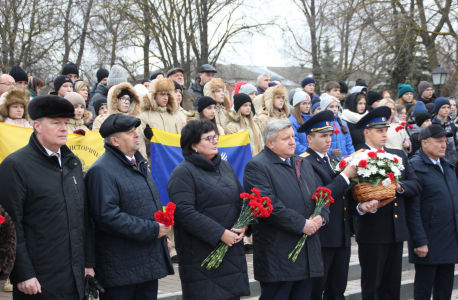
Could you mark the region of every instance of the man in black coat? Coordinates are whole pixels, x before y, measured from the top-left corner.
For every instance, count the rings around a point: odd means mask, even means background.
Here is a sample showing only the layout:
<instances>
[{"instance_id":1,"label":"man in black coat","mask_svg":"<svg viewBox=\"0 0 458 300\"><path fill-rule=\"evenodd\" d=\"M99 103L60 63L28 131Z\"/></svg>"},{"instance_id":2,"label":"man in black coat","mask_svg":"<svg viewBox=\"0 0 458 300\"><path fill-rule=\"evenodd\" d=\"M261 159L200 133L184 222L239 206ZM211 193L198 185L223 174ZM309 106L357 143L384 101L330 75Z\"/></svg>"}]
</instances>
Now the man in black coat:
<instances>
[{"instance_id":1,"label":"man in black coat","mask_svg":"<svg viewBox=\"0 0 458 300\"><path fill-rule=\"evenodd\" d=\"M321 214L310 220L310 216L314 213L315 203L311 197L319 186L312 167L308 161L294 154L295 148L294 131L291 123L287 120L274 120L267 125L263 133L263 137L266 145L264 149L247 164L244 175L244 186L247 191L257 187L263 196L269 197L272 201L273 211L269 218L261 219L253 227L254 273L255 279L261 282L261 295L260 300L268 300L287 299L294 300L310 299L313 278L323 276L323 264L321 254L321 248L318 231L324 223L329 222L329 210L326 205ZM305 245L295 262L288 258L304 233L308 235Z\"/></svg>"},{"instance_id":2,"label":"man in black coat","mask_svg":"<svg viewBox=\"0 0 458 300\"><path fill-rule=\"evenodd\" d=\"M102 300L156 299L158 290L158 279L174 273L167 247L166 235L171 228L157 222L154 218L154 214L162 208L157 187L147 167L147 160L141 156L138 150L140 146L139 137L136 129L141 123L140 119L122 114L113 114L106 119L100 129L100 134L105 140L105 152L89 169L85 178L91 214L95 227L95 245L97 264L97 278L106 291L100 295Z\"/></svg>"},{"instance_id":3,"label":"man in black coat","mask_svg":"<svg viewBox=\"0 0 458 300\"><path fill-rule=\"evenodd\" d=\"M422 147L411 159L412 166L421 183L422 193L406 204L407 218L407 223L410 234L409 245L409 261L415 265L414 299L430 299L433 292L433 299L451 299L454 277L455 265L458 261L458 184L454 166L445 158L447 146L447 138L452 137L452 133L445 131L441 125L431 125L421 130L419 138Z\"/></svg>"},{"instance_id":4,"label":"man in black coat","mask_svg":"<svg viewBox=\"0 0 458 300\"><path fill-rule=\"evenodd\" d=\"M327 153L331 145L334 128L329 125L333 119L334 115L332 111L326 110L315 115L302 125L297 132L306 132L307 136L308 146L306 152L302 155L312 166L319 184L324 186L332 191L332 195L335 201L330 207L330 221L326 229L320 232L321 250L324 267L324 277L315 278L312 293L312 299L345 299L344 293L346 289L348 276L348 272L351 253L350 244L350 233L348 204L348 200L345 196L345 191L350 182L348 178L353 178L357 177L356 169L352 166L347 166L338 177L335 173L332 164L336 164L339 160L335 157L330 157Z\"/></svg>"},{"instance_id":5,"label":"man in black coat","mask_svg":"<svg viewBox=\"0 0 458 300\"><path fill-rule=\"evenodd\" d=\"M0 165L0 204L10 216L16 228L17 242L16 260L10 278L14 286L13 299L69 299L80 300L84 298L85 274L94 276L95 258L93 244L92 228L87 205L81 162L66 145L68 119L74 117L74 107L69 101L58 96L48 95L35 97L28 107L29 113L33 121L34 132L30 138L29 144L8 156Z\"/></svg>"},{"instance_id":6,"label":"man in black coat","mask_svg":"<svg viewBox=\"0 0 458 300\"><path fill-rule=\"evenodd\" d=\"M402 265L403 242L408 239L408 232L406 223L405 202L420 194L421 188L419 181L408 161L407 157L402 149L396 149L385 147L387 136L388 120L391 115L391 109L387 107L378 107L370 112L357 123L355 127L363 129L366 143L363 149L368 150L383 150L390 154L394 154L401 158L404 168L401 172L400 184L396 183L396 197L381 201L373 200L358 204L354 200L350 200L353 213L357 215L356 222L356 240L359 245L359 257L361 268L362 299L400 299L400 292Z\"/></svg>"}]
</instances>

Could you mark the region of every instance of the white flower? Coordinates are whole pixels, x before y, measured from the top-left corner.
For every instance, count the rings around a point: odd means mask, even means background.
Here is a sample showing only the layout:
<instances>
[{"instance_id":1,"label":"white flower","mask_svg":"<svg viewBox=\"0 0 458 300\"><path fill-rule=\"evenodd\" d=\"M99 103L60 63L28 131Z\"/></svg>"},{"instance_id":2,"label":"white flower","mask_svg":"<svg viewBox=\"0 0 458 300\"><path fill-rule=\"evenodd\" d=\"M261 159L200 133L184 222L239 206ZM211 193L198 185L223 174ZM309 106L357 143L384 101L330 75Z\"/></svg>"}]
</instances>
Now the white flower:
<instances>
[{"instance_id":1,"label":"white flower","mask_svg":"<svg viewBox=\"0 0 458 300\"><path fill-rule=\"evenodd\" d=\"M367 169L372 173L370 174L376 174L378 169L377 168L375 165L368 165Z\"/></svg>"},{"instance_id":2,"label":"white flower","mask_svg":"<svg viewBox=\"0 0 458 300\"><path fill-rule=\"evenodd\" d=\"M368 169L363 169L364 171L362 176L368 178L370 177L371 173L372 172Z\"/></svg>"},{"instance_id":3,"label":"white flower","mask_svg":"<svg viewBox=\"0 0 458 300\"><path fill-rule=\"evenodd\" d=\"M401 176L401 173L398 168L394 167L395 168L392 168L393 175L396 177Z\"/></svg>"},{"instance_id":4,"label":"white flower","mask_svg":"<svg viewBox=\"0 0 458 300\"><path fill-rule=\"evenodd\" d=\"M386 171L383 169L379 169L378 173L383 176L387 175L386 174Z\"/></svg>"},{"instance_id":5,"label":"white flower","mask_svg":"<svg viewBox=\"0 0 458 300\"><path fill-rule=\"evenodd\" d=\"M385 164L386 163L382 160L378 160L380 161L377 161L377 165L380 166L384 166Z\"/></svg>"},{"instance_id":6,"label":"white flower","mask_svg":"<svg viewBox=\"0 0 458 300\"><path fill-rule=\"evenodd\" d=\"M387 178L382 181L382 185L385 187L389 186L391 183L391 182L390 178Z\"/></svg>"}]
</instances>

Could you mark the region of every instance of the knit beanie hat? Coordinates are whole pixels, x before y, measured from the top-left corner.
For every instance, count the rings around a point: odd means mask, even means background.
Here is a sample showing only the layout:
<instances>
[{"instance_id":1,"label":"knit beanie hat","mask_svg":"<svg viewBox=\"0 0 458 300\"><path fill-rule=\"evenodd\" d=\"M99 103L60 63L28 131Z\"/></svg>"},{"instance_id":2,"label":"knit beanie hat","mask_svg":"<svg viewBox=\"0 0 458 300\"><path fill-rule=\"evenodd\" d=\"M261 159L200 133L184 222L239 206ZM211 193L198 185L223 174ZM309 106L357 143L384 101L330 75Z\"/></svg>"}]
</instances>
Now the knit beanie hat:
<instances>
[{"instance_id":1,"label":"knit beanie hat","mask_svg":"<svg viewBox=\"0 0 458 300\"><path fill-rule=\"evenodd\" d=\"M123 89L117 96L118 99L122 98L122 97L127 95L128 96L130 97L130 101L132 104L133 98L132 100L132 96L129 90L125 89Z\"/></svg>"},{"instance_id":2,"label":"knit beanie hat","mask_svg":"<svg viewBox=\"0 0 458 300\"><path fill-rule=\"evenodd\" d=\"M204 96L198 100L198 111L199 113L203 111L203 109L204 109L209 106L214 104L215 105L217 104L215 100L213 98L206 96Z\"/></svg>"},{"instance_id":3,"label":"knit beanie hat","mask_svg":"<svg viewBox=\"0 0 458 300\"><path fill-rule=\"evenodd\" d=\"M410 84L403 84L399 83L398 86L398 98L401 98L405 93L410 92L414 93L414 91Z\"/></svg>"},{"instance_id":4,"label":"knit beanie hat","mask_svg":"<svg viewBox=\"0 0 458 300\"><path fill-rule=\"evenodd\" d=\"M151 80L147 78L145 78L141 80L141 84L144 84L146 82L151 82Z\"/></svg>"},{"instance_id":5,"label":"knit beanie hat","mask_svg":"<svg viewBox=\"0 0 458 300\"><path fill-rule=\"evenodd\" d=\"M348 87L346 83L344 82L346 81L341 80L343 81L340 81L338 82L340 86L340 93L346 93L344 94L348 93Z\"/></svg>"},{"instance_id":6,"label":"knit beanie hat","mask_svg":"<svg viewBox=\"0 0 458 300\"><path fill-rule=\"evenodd\" d=\"M419 94L421 98L422 93L428 88L432 87L431 83L430 83L426 81L421 81L418 86Z\"/></svg>"},{"instance_id":7,"label":"knit beanie hat","mask_svg":"<svg viewBox=\"0 0 458 300\"><path fill-rule=\"evenodd\" d=\"M355 86L362 86L367 87L367 85L364 79L359 78L360 79L357 79L355 84L357 85Z\"/></svg>"},{"instance_id":8,"label":"knit beanie hat","mask_svg":"<svg viewBox=\"0 0 458 300\"><path fill-rule=\"evenodd\" d=\"M79 73L78 68L74 63L68 62L63 68L62 75L75 74L79 77Z\"/></svg>"},{"instance_id":9,"label":"knit beanie hat","mask_svg":"<svg viewBox=\"0 0 458 300\"><path fill-rule=\"evenodd\" d=\"M312 83L315 84L316 84L316 82L314 78L312 77L307 77L303 79L301 83L302 88L303 88L307 85Z\"/></svg>"},{"instance_id":10,"label":"knit beanie hat","mask_svg":"<svg viewBox=\"0 0 458 300\"><path fill-rule=\"evenodd\" d=\"M182 92L183 88L178 82L177 82L173 80L175 88L175 90L180 89Z\"/></svg>"},{"instance_id":11,"label":"knit beanie hat","mask_svg":"<svg viewBox=\"0 0 458 300\"><path fill-rule=\"evenodd\" d=\"M109 76L109 71L103 68L101 68L97 71L96 75L97 79L98 84L99 83L105 78Z\"/></svg>"},{"instance_id":12,"label":"knit beanie hat","mask_svg":"<svg viewBox=\"0 0 458 300\"><path fill-rule=\"evenodd\" d=\"M72 80L68 76L64 75L61 75L57 77L54 82L54 89L56 93L64 83L68 82L73 84Z\"/></svg>"},{"instance_id":13,"label":"knit beanie hat","mask_svg":"<svg viewBox=\"0 0 458 300\"><path fill-rule=\"evenodd\" d=\"M427 112L427 110L424 103L422 101L418 101L415 106L412 112L412 117L416 117L416 114L420 112Z\"/></svg>"},{"instance_id":14,"label":"knit beanie hat","mask_svg":"<svg viewBox=\"0 0 458 300\"><path fill-rule=\"evenodd\" d=\"M270 82L268 85L268 87L273 87L278 85L278 83L274 82Z\"/></svg>"},{"instance_id":15,"label":"knit beanie hat","mask_svg":"<svg viewBox=\"0 0 458 300\"><path fill-rule=\"evenodd\" d=\"M28 82L28 76L27 74L21 67L17 66L12 66L14 67L10 70L9 75L13 77L15 81L15 82L24 81Z\"/></svg>"},{"instance_id":16,"label":"knit beanie hat","mask_svg":"<svg viewBox=\"0 0 458 300\"><path fill-rule=\"evenodd\" d=\"M329 105L334 102L340 103L340 101L334 97L329 95L325 93L320 96L321 101L320 103L321 109L322 111L326 110Z\"/></svg>"},{"instance_id":17,"label":"knit beanie hat","mask_svg":"<svg viewBox=\"0 0 458 300\"><path fill-rule=\"evenodd\" d=\"M107 86L112 87L110 86L114 86L120 83L127 82L127 78L124 74L124 72L120 66L114 65L110 71L107 82Z\"/></svg>"},{"instance_id":18,"label":"knit beanie hat","mask_svg":"<svg viewBox=\"0 0 458 300\"><path fill-rule=\"evenodd\" d=\"M96 115L98 116L99 114L99 110L102 105L107 105L107 98L100 97L95 101L93 102L94 110ZM145 89L147 88L143 86Z\"/></svg>"},{"instance_id":19,"label":"knit beanie hat","mask_svg":"<svg viewBox=\"0 0 458 300\"><path fill-rule=\"evenodd\" d=\"M251 98L247 95L243 93L239 93L234 95L234 109L237 113L241 106L248 102L252 104L252 106L253 106ZM199 99L199 103L200 105L200 101Z\"/></svg>"},{"instance_id":20,"label":"knit beanie hat","mask_svg":"<svg viewBox=\"0 0 458 300\"><path fill-rule=\"evenodd\" d=\"M431 115L429 113L425 112L419 112L415 118L415 121L418 127L421 127L424 122L429 119L431 119Z\"/></svg>"},{"instance_id":21,"label":"knit beanie hat","mask_svg":"<svg viewBox=\"0 0 458 300\"><path fill-rule=\"evenodd\" d=\"M150 77L151 81L152 80L156 79L158 75L163 75L163 73L161 72L157 72L153 73Z\"/></svg>"},{"instance_id":22,"label":"knit beanie hat","mask_svg":"<svg viewBox=\"0 0 458 300\"><path fill-rule=\"evenodd\" d=\"M244 81L240 81L236 83L235 86L234 90L234 94L238 94L240 91L241 86L245 85L246 84L248 83Z\"/></svg>"},{"instance_id":23,"label":"knit beanie hat","mask_svg":"<svg viewBox=\"0 0 458 300\"><path fill-rule=\"evenodd\" d=\"M443 97L437 97L434 103L434 110L436 114L437 114L440 108L444 105L451 105L448 99L447 99Z\"/></svg>"},{"instance_id":24,"label":"knit beanie hat","mask_svg":"<svg viewBox=\"0 0 458 300\"><path fill-rule=\"evenodd\" d=\"M83 97L79 94L75 92L67 92L64 98L71 102L73 106L74 105L80 104L83 105L85 107L86 104Z\"/></svg>"},{"instance_id":25,"label":"knit beanie hat","mask_svg":"<svg viewBox=\"0 0 458 300\"><path fill-rule=\"evenodd\" d=\"M434 108L435 104L433 103L429 103L425 104L425 107L428 113L432 114L430 115L434 114ZM420 102L422 102L421 100Z\"/></svg>"},{"instance_id":26,"label":"knit beanie hat","mask_svg":"<svg viewBox=\"0 0 458 300\"><path fill-rule=\"evenodd\" d=\"M134 89L138 95L139 96L141 97L148 94L148 89L142 84L138 84L134 86Z\"/></svg>"},{"instance_id":27,"label":"knit beanie hat","mask_svg":"<svg viewBox=\"0 0 458 300\"><path fill-rule=\"evenodd\" d=\"M245 84L240 87L239 93L243 93L247 95L251 94L253 92L257 92L257 90L255 86L251 84Z\"/></svg>"},{"instance_id":28,"label":"knit beanie hat","mask_svg":"<svg viewBox=\"0 0 458 300\"><path fill-rule=\"evenodd\" d=\"M321 99L319 98L315 98L317 99L312 100L312 106L317 103L320 103Z\"/></svg>"},{"instance_id":29,"label":"knit beanie hat","mask_svg":"<svg viewBox=\"0 0 458 300\"><path fill-rule=\"evenodd\" d=\"M295 106L300 103L307 100L310 101L311 99L309 95L305 92L303 91L299 91L295 93L293 97L293 104L291 105Z\"/></svg>"},{"instance_id":30,"label":"knit beanie hat","mask_svg":"<svg viewBox=\"0 0 458 300\"><path fill-rule=\"evenodd\" d=\"M311 109L311 111L313 114L315 110L319 107L320 107L320 102L316 102L315 105L314 103Z\"/></svg>"},{"instance_id":31,"label":"knit beanie hat","mask_svg":"<svg viewBox=\"0 0 458 300\"><path fill-rule=\"evenodd\" d=\"M383 99L383 97L379 92L375 91L370 91L367 96L367 106L372 106L375 102Z\"/></svg>"}]
</instances>

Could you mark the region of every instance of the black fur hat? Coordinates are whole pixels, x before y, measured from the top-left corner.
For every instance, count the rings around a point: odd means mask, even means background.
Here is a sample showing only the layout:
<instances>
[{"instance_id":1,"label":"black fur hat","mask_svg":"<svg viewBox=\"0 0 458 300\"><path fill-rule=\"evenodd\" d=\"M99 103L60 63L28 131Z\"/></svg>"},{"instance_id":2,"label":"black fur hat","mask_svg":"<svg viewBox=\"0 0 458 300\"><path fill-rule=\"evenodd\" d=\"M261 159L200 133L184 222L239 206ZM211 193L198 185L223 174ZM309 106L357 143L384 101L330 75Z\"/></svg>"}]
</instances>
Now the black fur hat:
<instances>
[{"instance_id":1,"label":"black fur hat","mask_svg":"<svg viewBox=\"0 0 458 300\"><path fill-rule=\"evenodd\" d=\"M59 96L55 95L45 95L43 96L38 96L33 99L28 106L28 111L30 116L32 120L36 120L44 117L53 118L74 118L74 106L67 100Z\"/></svg>"}]
</instances>

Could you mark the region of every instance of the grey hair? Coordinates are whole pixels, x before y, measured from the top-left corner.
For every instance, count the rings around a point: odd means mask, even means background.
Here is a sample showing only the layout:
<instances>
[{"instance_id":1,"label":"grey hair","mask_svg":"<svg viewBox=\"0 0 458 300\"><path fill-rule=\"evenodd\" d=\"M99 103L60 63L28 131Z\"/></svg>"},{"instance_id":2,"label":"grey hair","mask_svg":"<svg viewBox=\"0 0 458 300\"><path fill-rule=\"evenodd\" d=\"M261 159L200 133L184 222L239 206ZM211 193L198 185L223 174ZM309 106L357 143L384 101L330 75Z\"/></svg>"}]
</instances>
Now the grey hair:
<instances>
[{"instance_id":1,"label":"grey hair","mask_svg":"<svg viewBox=\"0 0 458 300\"><path fill-rule=\"evenodd\" d=\"M109 136L105 138L104 139L104 143L107 144L112 145L111 138L111 137L115 137L119 138L119 133L114 133Z\"/></svg>"},{"instance_id":2,"label":"grey hair","mask_svg":"<svg viewBox=\"0 0 458 300\"><path fill-rule=\"evenodd\" d=\"M269 78L271 77L267 74L262 74L257 77L257 82L259 83L263 77L269 77Z\"/></svg>"},{"instance_id":3,"label":"grey hair","mask_svg":"<svg viewBox=\"0 0 458 300\"><path fill-rule=\"evenodd\" d=\"M265 144L266 144L268 139L272 141L275 141L278 135L278 132L282 130L287 129L292 127L292 123L288 120L284 120L278 119L279 120L274 120L268 123L263 132L263 139Z\"/></svg>"}]
</instances>

